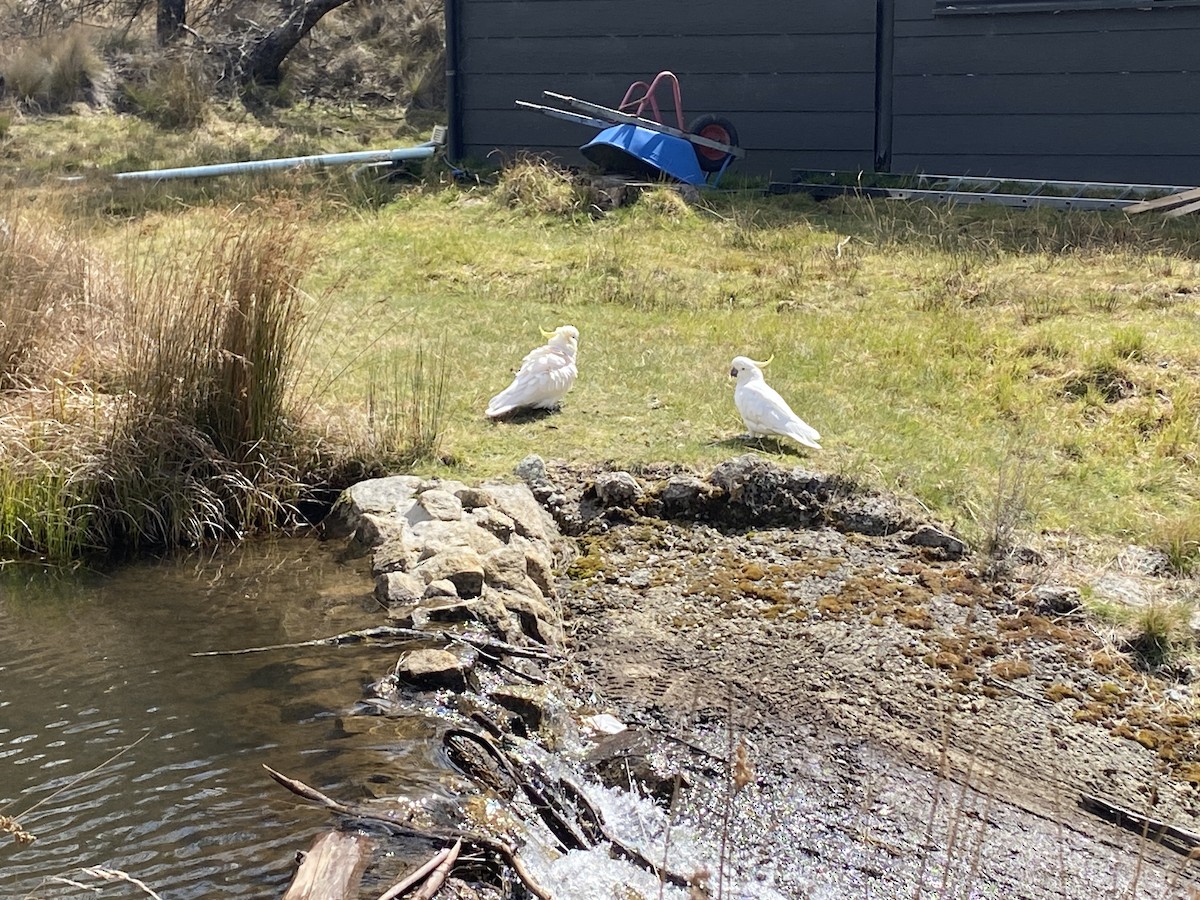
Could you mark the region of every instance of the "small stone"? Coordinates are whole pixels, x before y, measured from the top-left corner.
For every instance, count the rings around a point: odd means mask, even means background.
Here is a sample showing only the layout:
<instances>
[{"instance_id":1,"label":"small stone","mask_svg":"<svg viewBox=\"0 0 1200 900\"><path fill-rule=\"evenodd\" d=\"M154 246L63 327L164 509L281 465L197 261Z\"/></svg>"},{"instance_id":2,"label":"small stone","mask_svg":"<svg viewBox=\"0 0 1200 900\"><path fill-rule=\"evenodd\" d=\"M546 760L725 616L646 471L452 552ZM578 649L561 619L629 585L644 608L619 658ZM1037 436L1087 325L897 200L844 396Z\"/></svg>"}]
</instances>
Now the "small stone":
<instances>
[{"instance_id":1,"label":"small stone","mask_svg":"<svg viewBox=\"0 0 1200 900\"><path fill-rule=\"evenodd\" d=\"M1043 584L1034 587L1032 591L1033 596L1036 601L1036 611L1043 615L1065 615L1079 610L1082 604L1080 591L1073 587L1062 585L1055 585Z\"/></svg>"},{"instance_id":2,"label":"small stone","mask_svg":"<svg viewBox=\"0 0 1200 900\"><path fill-rule=\"evenodd\" d=\"M507 542L516 531L516 525L512 518L496 509L489 506L472 508L471 518L477 526L502 541Z\"/></svg>"},{"instance_id":3,"label":"small stone","mask_svg":"<svg viewBox=\"0 0 1200 900\"><path fill-rule=\"evenodd\" d=\"M520 461L514 469L514 474L528 484L532 485L544 482L548 476L544 460L539 455L531 454Z\"/></svg>"},{"instance_id":4,"label":"small stone","mask_svg":"<svg viewBox=\"0 0 1200 900\"><path fill-rule=\"evenodd\" d=\"M697 477L689 475L674 475L669 478L660 496L664 514L667 518L682 517L697 517L703 512L711 495L712 487Z\"/></svg>"},{"instance_id":5,"label":"small stone","mask_svg":"<svg viewBox=\"0 0 1200 900\"><path fill-rule=\"evenodd\" d=\"M425 586L420 599L447 598L458 598L459 594L454 582L448 579L440 579L431 582Z\"/></svg>"},{"instance_id":6,"label":"small stone","mask_svg":"<svg viewBox=\"0 0 1200 900\"><path fill-rule=\"evenodd\" d=\"M548 646L557 646L563 642L563 633L559 617L555 611L543 600L510 591L497 591L488 596L494 596L501 601L505 609L516 616L524 635Z\"/></svg>"},{"instance_id":7,"label":"small stone","mask_svg":"<svg viewBox=\"0 0 1200 900\"><path fill-rule=\"evenodd\" d=\"M456 691L466 691L468 668L462 659L452 652L436 649L424 649L408 652L402 656L396 666L395 673L398 678L414 686L433 689L446 688Z\"/></svg>"},{"instance_id":8,"label":"small stone","mask_svg":"<svg viewBox=\"0 0 1200 900\"><path fill-rule=\"evenodd\" d=\"M484 581L484 572L481 559L475 551L466 547L448 548L448 549L423 561L413 569L413 574L422 578L426 584L445 579L453 583L460 597L468 598L477 596L481 593Z\"/></svg>"},{"instance_id":9,"label":"small stone","mask_svg":"<svg viewBox=\"0 0 1200 900\"><path fill-rule=\"evenodd\" d=\"M518 546L507 545L490 552L483 558L484 576L485 583L492 587L512 590L540 598L541 594L537 586L527 573L527 563L525 555Z\"/></svg>"},{"instance_id":10,"label":"small stone","mask_svg":"<svg viewBox=\"0 0 1200 900\"><path fill-rule=\"evenodd\" d=\"M425 491L418 496L418 502L429 514L434 519L445 521L457 521L463 517L463 505L460 499L455 495L441 489L431 489Z\"/></svg>"},{"instance_id":11,"label":"small stone","mask_svg":"<svg viewBox=\"0 0 1200 900\"><path fill-rule=\"evenodd\" d=\"M605 473L597 476L593 485L598 501L605 506L631 506L642 493L642 488L632 474L624 471Z\"/></svg>"},{"instance_id":12,"label":"small stone","mask_svg":"<svg viewBox=\"0 0 1200 900\"><path fill-rule=\"evenodd\" d=\"M1170 575L1172 567L1170 559L1166 553L1159 549L1130 545L1125 548L1120 554L1118 560L1122 570L1132 574L1156 577Z\"/></svg>"},{"instance_id":13,"label":"small stone","mask_svg":"<svg viewBox=\"0 0 1200 900\"><path fill-rule=\"evenodd\" d=\"M380 574L376 580L375 591L376 597L381 601L390 605L396 605L408 603L414 603L422 597L426 589L421 579L407 573L396 571Z\"/></svg>"},{"instance_id":14,"label":"small stone","mask_svg":"<svg viewBox=\"0 0 1200 900\"><path fill-rule=\"evenodd\" d=\"M967 545L962 541L930 525L926 524L920 526L907 538L907 542L915 546L925 547L942 550L949 558L959 558L967 552Z\"/></svg>"}]
</instances>

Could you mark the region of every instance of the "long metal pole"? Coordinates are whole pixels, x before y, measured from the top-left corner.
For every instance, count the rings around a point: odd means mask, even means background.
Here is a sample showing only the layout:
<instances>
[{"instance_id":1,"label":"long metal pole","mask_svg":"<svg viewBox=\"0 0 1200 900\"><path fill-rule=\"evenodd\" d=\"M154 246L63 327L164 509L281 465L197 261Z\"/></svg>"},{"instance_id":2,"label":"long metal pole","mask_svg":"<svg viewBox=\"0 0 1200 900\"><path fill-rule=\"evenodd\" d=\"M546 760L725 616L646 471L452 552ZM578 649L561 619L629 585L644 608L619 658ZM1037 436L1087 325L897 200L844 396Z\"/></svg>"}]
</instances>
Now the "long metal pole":
<instances>
[{"instance_id":1,"label":"long metal pole","mask_svg":"<svg viewBox=\"0 0 1200 900\"><path fill-rule=\"evenodd\" d=\"M440 145L441 141L431 141L412 147L387 150L373 150L273 159L119 173L114 176L116 180L165 180L178 178L201 177L238 174L303 167L316 167L362 163L371 164L432 157Z\"/></svg>"}]
</instances>

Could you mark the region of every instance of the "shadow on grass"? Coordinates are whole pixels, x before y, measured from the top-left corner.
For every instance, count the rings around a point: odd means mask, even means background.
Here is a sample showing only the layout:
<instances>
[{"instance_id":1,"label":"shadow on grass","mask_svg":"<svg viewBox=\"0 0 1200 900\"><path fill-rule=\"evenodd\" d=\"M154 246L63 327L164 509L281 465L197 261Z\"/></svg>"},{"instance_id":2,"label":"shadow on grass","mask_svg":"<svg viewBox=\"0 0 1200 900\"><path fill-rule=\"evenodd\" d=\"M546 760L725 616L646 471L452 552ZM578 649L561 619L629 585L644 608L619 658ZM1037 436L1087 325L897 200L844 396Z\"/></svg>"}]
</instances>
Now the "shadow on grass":
<instances>
[{"instance_id":1,"label":"shadow on grass","mask_svg":"<svg viewBox=\"0 0 1200 900\"><path fill-rule=\"evenodd\" d=\"M519 409L493 419L492 421L499 424L525 424L542 420L561 413L561 406L555 406L547 409L533 409L527 408Z\"/></svg>"},{"instance_id":2,"label":"shadow on grass","mask_svg":"<svg viewBox=\"0 0 1200 900\"><path fill-rule=\"evenodd\" d=\"M786 441L770 437L755 438L746 434L709 442L709 446L743 450L757 451L782 456L793 457L802 459L809 457L809 453Z\"/></svg>"}]
</instances>

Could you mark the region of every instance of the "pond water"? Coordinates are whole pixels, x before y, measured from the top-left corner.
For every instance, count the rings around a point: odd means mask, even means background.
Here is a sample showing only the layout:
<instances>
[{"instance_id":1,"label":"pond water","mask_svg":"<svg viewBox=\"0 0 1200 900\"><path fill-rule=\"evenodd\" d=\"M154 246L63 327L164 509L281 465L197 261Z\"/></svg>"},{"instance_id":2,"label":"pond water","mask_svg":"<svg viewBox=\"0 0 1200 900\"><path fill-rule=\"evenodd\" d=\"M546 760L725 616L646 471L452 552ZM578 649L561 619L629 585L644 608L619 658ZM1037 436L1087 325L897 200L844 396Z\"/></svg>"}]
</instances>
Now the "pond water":
<instances>
[{"instance_id":1,"label":"pond water","mask_svg":"<svg viewBox=\"0 0 1200 900\"><path fill-rule=\"evenodd\" d=\"M297 642L380 622L368 572L335 560L334 549L310 540L258 543L215 557L129 566L107 574L64 575L8 569L0 571L0 815L15 817L38 840L24 847L0 832L0 898L98 896L54 877L105 888L101 896L145 896L131 883L101 883L80 868L100 866L126 872L167 898L278 896L293 875L294 855L330 824L328 816L276 786L262 769L263 763L335 796L354 799L377 774L386 742L368 731L342 732L340 715L362 697L362 685L379 677L396 660L393 649L366 646L287 649L239 656L193 657L190 653ZM390 791L438 791L441 772L418 752L387 767Z\"/></svg>"}]
</instances>

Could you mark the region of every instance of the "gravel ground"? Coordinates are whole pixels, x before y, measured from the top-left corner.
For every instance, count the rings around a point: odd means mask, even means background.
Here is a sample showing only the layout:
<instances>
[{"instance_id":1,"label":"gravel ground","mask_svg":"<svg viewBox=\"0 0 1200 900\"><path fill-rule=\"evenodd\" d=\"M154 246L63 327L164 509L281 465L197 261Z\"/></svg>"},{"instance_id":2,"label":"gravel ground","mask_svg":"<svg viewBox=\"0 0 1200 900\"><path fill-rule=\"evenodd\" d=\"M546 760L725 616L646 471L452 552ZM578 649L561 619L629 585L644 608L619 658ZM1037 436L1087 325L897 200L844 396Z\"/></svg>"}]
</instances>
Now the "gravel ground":
<instances>
[{"instance_id":1,"label":"gravel ground","mask_svg":"<svg viewBox=\"0 0 1200 900\"><path fill-rule=\"evenodd\" d=\"M747 457L728 462L707 475L664 469L617 475L598 467L534 466L523 474L580 551L561 584L575 665L575 687L594 704L635 727L597 754L605 771L632 773L644 787L668 794L671 772L683 773L675 807L684 819L721 834L730 857L755 874L717 889L718 872L709 879L712 896L755 896L754 879L795 897L1198 897L1196 861L1188 861L1200 827L1200 732L1194 723L1195 689L1186 665L1150 670L1136 650L1090 620L1064 567L1031 552L1002 579L985 579L947 530L916 521L889 498L863 496L836 479ZM737 792L728 789L725 761L741 743L753 775ZM1194 594L1194 584L1138 572L1148 595ZM1162 825L1171 829L1160 843L1142 835ZM1113 823L1117 807L1134 815Z\"/></svg>"}]
</instances>

